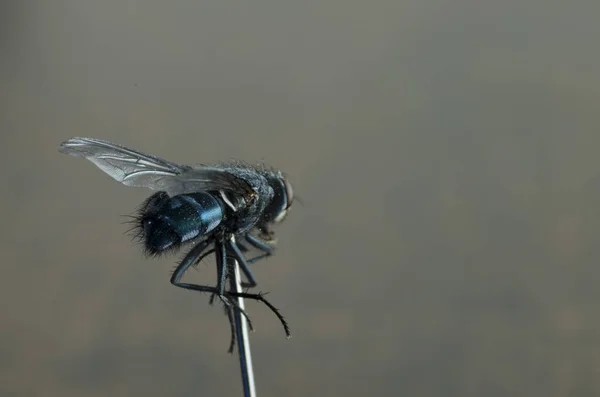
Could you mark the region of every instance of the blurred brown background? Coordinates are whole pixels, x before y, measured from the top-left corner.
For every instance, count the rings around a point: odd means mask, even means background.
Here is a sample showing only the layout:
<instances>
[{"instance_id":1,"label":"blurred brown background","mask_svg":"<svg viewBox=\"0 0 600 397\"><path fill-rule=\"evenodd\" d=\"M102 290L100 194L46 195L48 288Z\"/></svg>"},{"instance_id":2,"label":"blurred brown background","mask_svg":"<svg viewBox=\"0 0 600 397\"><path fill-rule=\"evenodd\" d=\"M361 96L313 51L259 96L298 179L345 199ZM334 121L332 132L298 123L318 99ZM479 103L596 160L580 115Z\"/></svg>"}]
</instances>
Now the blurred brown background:
<instances>
[{"instance_id":1,"label":"blurred brown background","mask_svg":"<svg viewBox=\"0 0 600 397\"><path fill-rule=\"evenodd\" d=\"M58 154L59 143L73 135L102 138L183 163L222 161L232 158L270 163L288 173L305 205L296 205L280 230L278 255L254 266L261 288L289 319L294 337L287 342L276 318L261 304L247 303L257 329L251 336L259 396L600 396L600 138L600 2L385 0L366 2L334 0L306 1L14 1L0 3L0 139L2 184L0 396L237 396L241 392L237 358L226 354L230 330L221 309L208 306L208 297L172 287L167 280L177 256L148 261L126 235L123 214L130 214L151 191L122 187L87 161ZM190 279L214 283L214 264L207 261Z\"/></svg>"}]
</instances>

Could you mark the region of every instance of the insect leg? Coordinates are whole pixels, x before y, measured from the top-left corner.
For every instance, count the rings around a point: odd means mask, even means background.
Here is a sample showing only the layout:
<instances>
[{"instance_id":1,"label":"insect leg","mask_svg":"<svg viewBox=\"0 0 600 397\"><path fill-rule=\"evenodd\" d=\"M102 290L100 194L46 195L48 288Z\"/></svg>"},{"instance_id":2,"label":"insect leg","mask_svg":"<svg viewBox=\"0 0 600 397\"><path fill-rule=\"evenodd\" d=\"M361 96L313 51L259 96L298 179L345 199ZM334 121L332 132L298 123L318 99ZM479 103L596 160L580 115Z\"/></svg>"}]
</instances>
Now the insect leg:
<instances>
[{"instance_id":1,"label":"insect leg","mask_svg":"<svg viewBox=\"0 0 600 397\"><path fill-rule=\"evenodd\" d=\"M238 262L240 268L246 277L248 281L246 282L242 282L242 287L247 288L251 288L256 287L257 283L251 271L248 266L248 264L244 256L234 241L228 239L227 245L234 257Z\"/></svg>"},{"instance_id":2,"label":"insect leg","mask_svg":"<svg viewBox=\"0 0 600 397\"><path fill-rule=\"evenodd\" d=\"M215 248L217 267L218 274L217 277L217 283L216 287L220 296L224 296L225 287L225 283L227 276L229 268L226 264L227 258L227 248L225 242L221 241L215 241Z\"/></svg>"},{"instance_id":3,"label":"insect leg","mask_svg":"<svg viewBox=\"0 0 600 397\"><path fill-rule=\"evenodd\" d=\"M273 246L271 245L265 240L255 236L250 233L248 233L243 237L245 237L249 244L258 249L265 252L266 253L271 254L275 251L274 250Z\"/></svg>"},{"instance_id":4,"label":"insect leg","mask_svg":"<svg viewBox=\"0 0 600 397\"><path fill-rule=\"evenodd\" d=\"M230 344L228 349L228 353L232 354L234 349L235 343L236 337L235 339L236 334L235 319L234 321L233 311L230 307L224 307L224 308L228 317L229 322L230 326L230 331L231 335Z\"/></svg>"},{"instance_id":5,"label":"insect leg","mask_svg":"<svg viewBox=\"0 0 600 397\"><path fill-rule=\"evenodd\" d=\"M245 253L246 252L249 250L248 247L244 246L246 245L240 242L241 241L236 241L237 244L241 251Z\"/></svg>"},{"instance_id":6,"label":"insect leg","mask_svg":"<svg viewBox=\"0 0 600 397\"><path fill-rule=\"evenodd\" d=\"M213 248L203 253L195 262L192 266L197 267L202 260L211 254L215 252L215 249Z\"/></svg>"},{"instance_id":7,"label":"insect leg","mask_svg":"<svg viewBox=\"0 0 600 397\"><path fill-rule=\"evenodd\" d=\"M252 235L248 233L244 237L248 242L252 246L257 249L264 252L264 253L257 256L251 259L246 259L246 264L253 264L259 260L272 255L274 251L274 249L269 243L264 240ZM215 252L215 249L210 249L201 255L196 261L193 266L197 266L202 260L211 254ZM242 243L236 240L236 244L241 252L247 252L249 249Z\"/></svg>"},{"instance_id":8,"label":"insect leg","mask_svg":"<svg viewBox=\"0 0 600 397\"><path fill-rule=\"evenodd\" d=\"M244 236L246 241L255 248L259 250L264 252L264 253L255 257L251 259L247 260L247 264L252 264L262 259L272 255L275 249L266 241L249 233Z\"/></svg>"},{"instance_id":9,"label":"insect leg","mask_svg":"<svg viewBox=\"0 0 600 397\"><path fill-rule=\"evenodd\" d=\"M237 305L233 300L229 299L230 296L236 296L228 292L221 292L218 288L193 284L183 283L180 281L187 269L195 263L200 256L202 252L208 245L211 241L202 241L188 253L174 271L170 280L171 284L178 287L202 292L206 292L218 295L222 302L227 306L231 306L242 313L247 319L250 330L253 330L252 323L246 312ZM224 257L221 257L221 261L219 261L220 255L218 254L219 250L217 250L217 267L226 268ZM225 272L226 270L221 271Z\"/></svg>"},{"instance_id":10,"label":"insect leg","mask_svg":"<svg viewBox=\"0 0 600 397\"><path fill-rule=\"evenodd\" d=\"M246 299L250 299L262 302L275 314L281 323L285 331L287 338L291 337L289 326L287 322L276 307L274 306L265 298L263 293L256 293L238 292L228 291L224 297L220 297L226 299L225 303L231 305L237 310L238 310L249 320L247 314L233 302L226 298L231 297L240 297ZM176 271L171 281L173 285L182 288L201 292L214 293L218 294L218 290L214 287L180 282L182 272ZM252 326L250 330L253 330Z\"/></svg>"},{"instance_id":11,"label":"insect leg","mask_svg":"<svg viewBox=\"0 0 600 397\"><path fill-rule=\"evenodd\" d=\"M179 279L183 274L190 266L194 265L202 258L201 256L202 252L206 249L209 244L209 240L204 240L199 242L196 246L189 251L174 271L171 279L171 283L177 274Z\"/></svg>"},{"instance_id":12,"label":"insect leg","mask_svg":"<svg viewBox=\"0 0 600 397\"><path fill-rule=\"evenodd\" d=\"M216 249L212 249L203 255L204 258L207 254L212 253L214 253L217 258L216 262L217 276L217 281L221 281L220 277L224 274L223 263L217 256L218 255ZM213 305L215 297L219 295L215 293L214 293L210 295L209 305ZM217 288L219 288L218 286L217 284Z\"/></svg>"}]
</instances>

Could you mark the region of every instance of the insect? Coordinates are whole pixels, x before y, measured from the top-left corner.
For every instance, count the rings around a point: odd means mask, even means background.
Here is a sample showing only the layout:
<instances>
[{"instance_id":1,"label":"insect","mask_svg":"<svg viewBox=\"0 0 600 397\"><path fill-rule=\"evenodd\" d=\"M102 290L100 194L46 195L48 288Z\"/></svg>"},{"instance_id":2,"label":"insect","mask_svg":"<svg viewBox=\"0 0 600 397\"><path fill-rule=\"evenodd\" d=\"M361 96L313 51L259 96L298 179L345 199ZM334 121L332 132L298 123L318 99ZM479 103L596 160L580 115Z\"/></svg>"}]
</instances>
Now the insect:
<instances>
[{"instance_id":1,"label":"insect","mask_svg":"<svg viewBox=\"0 0 600 397\"><path fill-rule=\"evenodd\" d=\"M211 303L217 295L225 305L231 323L233 309L240 310L252 326L250 320L244 311L236 305L232 298L245 298L262 302L279 318L288 339L291 335L288 324L279 311L260 293L249 293L248 289L256 287L257 283L249 267L253 263L274 253L275 238L272 228L286 217L294 198L291 184L281 172L262 166L252 166L239 162L223 164L190 166L178 164L106 141L90 138L74 137L62 143L59 152L86 158L116 180L127 186L148 188L156 191L140 207L132 219L134 235L142 242L145 253L153 257L176 251L186 245L192 246L173 272L170 282L177 287L211 294ZM216 256L217 276L216 286L201 285L182 282L181 278L187 270L212 253ZM236 259L246 280L242 285L247 290L243 293L226 289L226 282L232 270L227 259ZM247 243L261 254L247 260L243 252L248 251Z\"/></svg>"}]
</instances>

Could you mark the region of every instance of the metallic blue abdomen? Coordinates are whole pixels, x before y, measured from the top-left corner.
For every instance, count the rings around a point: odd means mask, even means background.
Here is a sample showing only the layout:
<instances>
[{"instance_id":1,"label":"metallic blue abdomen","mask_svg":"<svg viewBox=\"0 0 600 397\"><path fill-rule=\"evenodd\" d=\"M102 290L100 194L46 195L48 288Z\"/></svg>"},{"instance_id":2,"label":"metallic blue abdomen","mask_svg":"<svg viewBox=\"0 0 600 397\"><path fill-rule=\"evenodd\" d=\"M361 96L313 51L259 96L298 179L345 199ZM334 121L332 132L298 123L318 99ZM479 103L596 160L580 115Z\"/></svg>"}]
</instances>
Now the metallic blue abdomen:
<instances>
[{"instance_id":1,"label":"metallic blue abdomen","mask_svg":"<svg viewBox=\"0 0 600 397\"><path fill-rule=\"evenodd\" d=\"M172 197L161 210L159 215L181 236L183 242L205 234L210 232L219 225L223 217L222 208L216 199L211 195L207 193L195 193Z\"/></svg>"},{"instance_id":2,"label":"metallic blue abdomen","mask_svg":"<svg viewBox=\"0 0 600 397\"><path fill-rule=\"evenodd\" d=\"M149 199L145 213L142 218L142 227L144 232L146 247L151 253L158 253L205 234L209 233L219 225L223 218L223 210L218 200L209 193L200 192L169 197L157 194Z\"/></svg>"}]
</instances>

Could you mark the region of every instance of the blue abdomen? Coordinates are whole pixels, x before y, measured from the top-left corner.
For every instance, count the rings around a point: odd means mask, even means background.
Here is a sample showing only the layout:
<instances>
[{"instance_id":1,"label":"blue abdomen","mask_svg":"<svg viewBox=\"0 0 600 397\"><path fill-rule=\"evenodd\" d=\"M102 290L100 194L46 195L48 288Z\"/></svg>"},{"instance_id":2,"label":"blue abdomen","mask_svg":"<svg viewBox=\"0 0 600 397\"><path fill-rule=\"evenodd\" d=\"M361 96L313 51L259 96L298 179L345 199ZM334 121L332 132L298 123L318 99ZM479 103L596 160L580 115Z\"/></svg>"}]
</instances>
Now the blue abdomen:
<instances>
[{"instance_id":1,"label":"blue abdomen","mask_svg":"<svg viewBox=\"0 0 600 397\"><path fill-rule=\"evenodd\" d=\"M222 219L223 215L221 207L216 199L211 195L207 193L196 193L192 194L181 195L171 198L161 210L159 215L181 236L183 242L210 232L219 225Z\"/></svg>"},{"instance_id":2,"label":"blue abdomen","mask_svg":"<svg viewBox=\"0 0 600 397\"><path fill-rule=\"evenodd\" d=\"M220 224L223 218L223 210L216 198L205 192L186 194L170 197L165 194L160 197L158 193L150 198L146 207L146 211L141 220L147 249L152 253L158 253L200 236L210 233Z\"/></svg>"}]
</instances>

